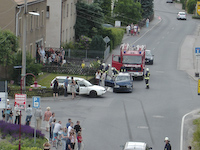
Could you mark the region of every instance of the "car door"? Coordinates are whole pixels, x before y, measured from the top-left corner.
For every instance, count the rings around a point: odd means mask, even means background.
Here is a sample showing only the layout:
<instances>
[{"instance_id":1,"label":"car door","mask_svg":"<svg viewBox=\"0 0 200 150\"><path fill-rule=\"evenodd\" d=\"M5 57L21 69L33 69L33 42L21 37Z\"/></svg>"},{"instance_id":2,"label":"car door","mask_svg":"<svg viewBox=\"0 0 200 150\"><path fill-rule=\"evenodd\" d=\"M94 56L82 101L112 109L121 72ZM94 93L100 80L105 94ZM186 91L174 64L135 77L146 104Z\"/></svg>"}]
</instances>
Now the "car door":
<instances>
[{"instance_id":1,"label":"car door","mask_svg":"<svg viewBox=\"0 0 200 150\"><path fill-rule=\"evenodd\" d=\"M112 87L114 87L114 81L112 77L108 75L107 74L105 81L105 86Z\"/></svg>"},{"instance_id":2,"label":"car door","mask_svg":"<svg viewBox=\"0 0 200 150\"><path fill-rule=\"evenodd\" d=\"M84 80L80 81L77 81L79 94L88 94L88 88L84 82Z\"/></svg>"}]
</instances>

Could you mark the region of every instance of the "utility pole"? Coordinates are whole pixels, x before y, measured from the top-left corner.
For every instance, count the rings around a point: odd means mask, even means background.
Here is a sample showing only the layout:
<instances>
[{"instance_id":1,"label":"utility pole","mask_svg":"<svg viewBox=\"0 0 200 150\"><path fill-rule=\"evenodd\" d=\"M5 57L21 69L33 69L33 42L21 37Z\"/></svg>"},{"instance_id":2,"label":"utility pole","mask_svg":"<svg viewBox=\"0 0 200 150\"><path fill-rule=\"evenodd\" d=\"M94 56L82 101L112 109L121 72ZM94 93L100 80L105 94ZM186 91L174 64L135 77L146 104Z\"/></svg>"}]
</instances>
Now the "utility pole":
<instances>
[{"instance_id":1,"label":"utility pole","mask_svg":"<svg viewBox=\"0 0 200 150\"><path fill-rule=\"evenodd\" d=\"M23 25L23 42L22 57L22 65L21 78L25 76L26 72L26 37L27 23L27 0L24 0L24 10ZM25 89L26 83L26 79L24 79L23 86L23 92Z\"/></svg>"}]
</instances>

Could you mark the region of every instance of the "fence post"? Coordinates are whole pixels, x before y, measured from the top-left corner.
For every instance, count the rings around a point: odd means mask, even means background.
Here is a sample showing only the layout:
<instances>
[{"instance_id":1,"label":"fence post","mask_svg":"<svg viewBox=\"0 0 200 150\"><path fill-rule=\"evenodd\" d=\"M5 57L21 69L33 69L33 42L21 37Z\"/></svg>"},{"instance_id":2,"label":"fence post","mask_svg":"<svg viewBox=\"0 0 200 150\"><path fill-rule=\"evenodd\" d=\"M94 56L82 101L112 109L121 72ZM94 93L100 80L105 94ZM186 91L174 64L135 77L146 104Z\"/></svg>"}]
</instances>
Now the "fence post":
<instances>
[{"instance_id":1,"label":"fence post","mask_svg":"<svg viewBox=\"0 0 200 150\"><path fill-rule=\"evenodd\" d=\"M68 56L70 59L70 49L68 49Z\"/></svg>"}]
</instances>

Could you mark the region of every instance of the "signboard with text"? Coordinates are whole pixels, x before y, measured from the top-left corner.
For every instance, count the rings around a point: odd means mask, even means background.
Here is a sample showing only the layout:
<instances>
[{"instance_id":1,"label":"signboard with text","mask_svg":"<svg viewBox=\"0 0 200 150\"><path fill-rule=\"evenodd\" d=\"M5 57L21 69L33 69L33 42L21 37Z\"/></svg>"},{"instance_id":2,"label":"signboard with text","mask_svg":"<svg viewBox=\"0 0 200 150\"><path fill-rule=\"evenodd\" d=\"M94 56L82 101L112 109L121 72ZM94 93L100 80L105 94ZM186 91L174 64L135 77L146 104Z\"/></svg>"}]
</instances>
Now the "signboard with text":
<instances>
[{"instance_id":1,"label":"signboard with text","mask_svg":"<svg viewBox=\"0 0 200 150\"><path fill-rule=\"evenodd\" d=\"M39 108L40 106L40 97L33 97L33 108Z\"/></svg>"},{"instance_id":2,"label":"signboard with text","mask_svg":"<svg viewBox=\"0 0 200 150\"><path fill-rule=\"evenodd\" d=\"M15 94L15 105L18 105L19 109L24 109L25 111L26 107L26 94Z\"/></svg>"},{"instance_id":3,"label":"signboard with text","mask_svg":"<svg viewBox=\"0 0 200 150\"><path fill-rule=\"evenodd\" d=\"M198 0L197 2L197 7L196 12L197 10L198 15L200 15L200 2Z\"/></svg>"}]
</instances>

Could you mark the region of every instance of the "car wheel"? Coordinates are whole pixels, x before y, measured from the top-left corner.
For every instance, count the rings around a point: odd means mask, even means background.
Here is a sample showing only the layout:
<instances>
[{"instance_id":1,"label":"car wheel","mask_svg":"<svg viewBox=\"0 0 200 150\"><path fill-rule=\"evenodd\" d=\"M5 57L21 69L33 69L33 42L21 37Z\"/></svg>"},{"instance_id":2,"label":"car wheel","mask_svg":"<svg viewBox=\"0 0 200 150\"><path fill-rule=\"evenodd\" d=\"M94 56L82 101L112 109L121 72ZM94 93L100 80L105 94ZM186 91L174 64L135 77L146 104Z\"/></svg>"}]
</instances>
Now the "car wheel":
<instances>
[{"instance_id":1,"label":"car wheel","mask_svg":"<svg viewBox=\"0 0 200 150\"><path fill-rule=\"evenodd\" d=\"M90 96L92 98L98 97L97 96L97 92L95 91L90 91L89 97Z\"/></svg>"}]
</instances>

